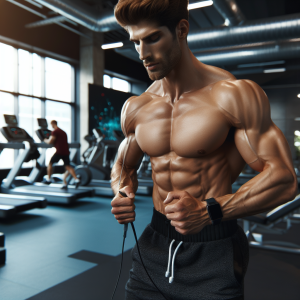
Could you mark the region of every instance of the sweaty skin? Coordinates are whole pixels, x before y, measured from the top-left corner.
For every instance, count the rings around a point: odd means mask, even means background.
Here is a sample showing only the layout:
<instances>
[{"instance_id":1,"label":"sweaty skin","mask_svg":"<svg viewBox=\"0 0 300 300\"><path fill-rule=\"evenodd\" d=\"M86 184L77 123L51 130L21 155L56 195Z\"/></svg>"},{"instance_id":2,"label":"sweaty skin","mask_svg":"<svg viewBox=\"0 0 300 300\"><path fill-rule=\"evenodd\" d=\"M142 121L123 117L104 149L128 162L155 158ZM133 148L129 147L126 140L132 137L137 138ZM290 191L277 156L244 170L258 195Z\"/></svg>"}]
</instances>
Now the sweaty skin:
<instances>
[{"instance_id":1,"label":"sweaty skin","mask_svg":"<svg viewBox=\"0 0 300 300\"><path fill-rule=\"evenodd\" d=\"M112 212L120 224L131 222L135 219L134 195L138 186L136 170L143 153L147 153L151 159L153 184L153 198L154 208L167 216L176 230L182 234L193 234L199 232L204 226L211 224L204 200L213 197L221 206L224 220L236 219L270 210L294 198L297 192L297 182L293 167L289 146L283 134L271 120L269 102L265 93L256 83L248 80L237 80L232 74L215 67L206 65L198 61L191 52L185 42L188 29L188 21L182 20L176 31L181 51L180 60L168 75L160 78L158 66L156 74L148 69L148 73L156 80L145 93L137 97L132 97L124 104L121 116L121 125L126 138L120 146L118 157L112 171L112 187L116 195L112 202ZM131 39L139 41L140 58L144 61L156 62L154 53L164 53L163 47L156 52L158 46L143 41L143 36L147 35L158 28L153 24L145 22L128 28ZM242 186L236 193L232 194L231 184L235 181L246 163L261 173ZM120 188L118 184L124 156L128 146ZM124 198L117 193L121 188L129 196Z\"/></svg>"}]
</instances>

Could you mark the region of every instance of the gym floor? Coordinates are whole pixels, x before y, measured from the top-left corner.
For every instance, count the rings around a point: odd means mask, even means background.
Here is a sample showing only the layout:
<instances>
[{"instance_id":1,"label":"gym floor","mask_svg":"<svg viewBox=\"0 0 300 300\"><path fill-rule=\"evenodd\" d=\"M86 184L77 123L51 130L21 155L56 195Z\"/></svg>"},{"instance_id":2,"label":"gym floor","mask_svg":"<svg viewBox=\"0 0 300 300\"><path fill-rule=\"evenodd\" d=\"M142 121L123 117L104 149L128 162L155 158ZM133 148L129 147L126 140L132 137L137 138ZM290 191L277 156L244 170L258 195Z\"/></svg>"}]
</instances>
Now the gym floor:
<instances>
[{"instance_id":1,"label":"gym floor","mask_svg":"<svg viewBox=\"0 0 300 300\"><path fill-rule=\"evenodd\" d=\"M110 211L110 198L85 198L72 207L58 206L50 206L43 210L33 210L22 214L12 220L0 223L0 230L6 234L7 264L0 268L0 300L54 300L106 300L110 299L118 275L122 242L123 228L116 221ZM298 300L300 296L300 256L251 248L249 266L245 281L245 300L283 300ZM138 196L136 200L136 218L135 225L138 237L150 221L153 207L151 198ZM131 264L130 251L135 242L130 226L125 245L125 257L122 274L118 289L114 299L119 300L124 299L124 286L127 280ZM291 242L300 244L299 225L293 225L288 234L280 238ZM265 236L269 239L274 239L274 236Z\"/></svg>"}]
</instances>

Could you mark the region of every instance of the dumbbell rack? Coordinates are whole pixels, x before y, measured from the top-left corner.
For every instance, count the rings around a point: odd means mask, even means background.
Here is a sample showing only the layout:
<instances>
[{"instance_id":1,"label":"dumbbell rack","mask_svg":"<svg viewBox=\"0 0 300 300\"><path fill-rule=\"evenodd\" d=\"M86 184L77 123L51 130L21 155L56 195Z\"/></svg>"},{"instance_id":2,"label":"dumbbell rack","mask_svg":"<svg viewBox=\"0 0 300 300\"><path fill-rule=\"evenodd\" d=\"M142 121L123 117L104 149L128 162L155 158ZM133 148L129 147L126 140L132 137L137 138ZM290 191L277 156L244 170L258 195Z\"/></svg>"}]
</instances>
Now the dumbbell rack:
<instances>
[{"instance_id":1,"label":"dumbbell rack","mask_svg":"<svg viewBox=\"0 0 300 300\"><path fill-rule=\"evenodd\" d=\"M5 264L6 258L6 250L4 246L5 246L5 236L4 234L0 232L0 266Z\"/></svg>"}]
</instances>

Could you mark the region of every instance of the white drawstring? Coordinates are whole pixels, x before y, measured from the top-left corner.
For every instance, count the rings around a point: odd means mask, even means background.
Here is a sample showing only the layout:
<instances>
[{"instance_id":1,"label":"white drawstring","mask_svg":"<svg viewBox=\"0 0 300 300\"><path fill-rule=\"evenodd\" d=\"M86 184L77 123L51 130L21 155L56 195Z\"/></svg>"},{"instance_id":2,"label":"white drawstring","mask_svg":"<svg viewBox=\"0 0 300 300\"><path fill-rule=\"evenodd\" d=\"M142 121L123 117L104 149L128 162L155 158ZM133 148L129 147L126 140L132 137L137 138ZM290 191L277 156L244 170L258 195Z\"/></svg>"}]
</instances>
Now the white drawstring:
<instances>
[{"instance_id":1,"label":"white drawstring","mask_svg":"<svg viewBox=\"0 0 300 300\"><path fill-rule=\"evenodd\" d=\"M171 254L172 246L175 241L174 239L173 239L169 247L169 251L168 264L167 270L165 274L165 277L169 277L170 275L170 270Z\"/></svg>"},{"instance_id":2,"label":"white drawstring","mask_svg":"<svg viewBox=\"0 0 300 300\"><path fill-rule=\"evenodd\" d=\"M183 242L181 241L176 248L174 254L173 253L172 264L172 274L170 278L169 276L169 283L172 283L174 279L174 267L175 257L177 252L179 248Z\"/></svg>"}]
</instances>

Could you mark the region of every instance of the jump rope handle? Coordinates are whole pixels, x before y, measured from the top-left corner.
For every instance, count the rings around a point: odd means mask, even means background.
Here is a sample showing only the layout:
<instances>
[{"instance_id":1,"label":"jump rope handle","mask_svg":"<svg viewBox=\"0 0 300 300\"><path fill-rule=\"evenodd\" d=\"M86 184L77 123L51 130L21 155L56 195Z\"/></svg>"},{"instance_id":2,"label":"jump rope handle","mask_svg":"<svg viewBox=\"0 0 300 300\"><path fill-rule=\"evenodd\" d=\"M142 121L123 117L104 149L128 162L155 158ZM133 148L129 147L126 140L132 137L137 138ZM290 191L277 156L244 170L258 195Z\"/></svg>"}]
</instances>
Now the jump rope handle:
<instances>
[{"instance_id":1,"label":"jump rope handle","mask_svg":"<svg viewBox=\"0 0 300 300\"><path fill-rule=\"evenodd\" d=\"M135 228L133 222L130 223L133 231L136 242L138 253L145 271L146 271L147 274L149 278L152 283L163 297L164 299L168 300L168 299L160 290L154 282L147 270L142 259L139 247L136 233ZM113 299L115 293L119 280L121 272L123 259L124 246L125 240L127 233L128 227L128 223L126 224L124 224L124 228L123 241L122 251L121 266L119 275L117 283L112 298ZM119 191L119 194L123 197L127 197L126 193Z\"/></svg>"}]
</instances>

